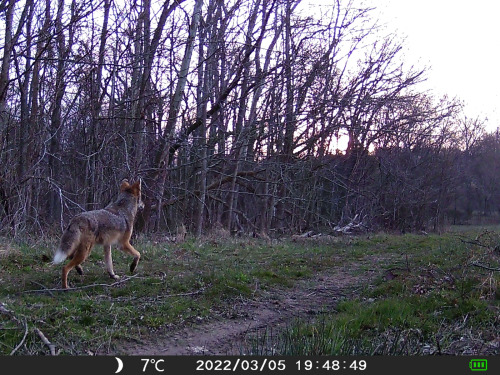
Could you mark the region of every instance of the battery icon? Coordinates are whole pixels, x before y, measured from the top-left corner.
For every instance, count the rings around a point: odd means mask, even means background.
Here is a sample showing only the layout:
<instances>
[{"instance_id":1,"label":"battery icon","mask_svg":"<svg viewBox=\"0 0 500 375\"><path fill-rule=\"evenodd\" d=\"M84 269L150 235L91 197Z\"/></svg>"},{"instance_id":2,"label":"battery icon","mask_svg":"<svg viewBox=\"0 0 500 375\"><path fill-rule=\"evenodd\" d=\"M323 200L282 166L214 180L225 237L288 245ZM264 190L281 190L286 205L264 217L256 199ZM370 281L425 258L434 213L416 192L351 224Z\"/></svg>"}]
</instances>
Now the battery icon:
<instances>
[{"instance_id":1,"label":"battery icon","mask_svg":"<svg viewBox=\"0 0 500 375\"><path fill-rule=\"evenodd\" d=\"M469 363L469 367L471 370L472 371L487 371L487 360L485 359L472 359Z\"/></svg>"}]
</instances>

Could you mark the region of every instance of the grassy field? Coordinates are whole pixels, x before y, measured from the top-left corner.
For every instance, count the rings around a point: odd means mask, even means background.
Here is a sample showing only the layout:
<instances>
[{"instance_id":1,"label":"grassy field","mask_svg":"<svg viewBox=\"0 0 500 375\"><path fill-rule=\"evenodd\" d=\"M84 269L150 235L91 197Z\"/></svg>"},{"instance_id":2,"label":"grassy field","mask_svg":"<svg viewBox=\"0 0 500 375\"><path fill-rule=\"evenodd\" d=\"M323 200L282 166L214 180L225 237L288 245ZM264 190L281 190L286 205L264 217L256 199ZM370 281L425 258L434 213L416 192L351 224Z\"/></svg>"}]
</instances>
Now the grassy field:
<instances>
[{"instance_id":1,"label":"grassy field","mask_svg":"<svg viewBox=\"0 0 500 375\"><path fill-rule=\"evenodd\" d=\"M72 291L60 291L60 269L49 262L56 240L43 243L9 241L0 237L0 354L40 355L49 353L79 355L115 353L117 344L129 341L147 341L150 337L168 333L181 326L201 324L217 317L230 317L235 304L243 299L265 302L268 291L292 289L300 282L335 269L352 266L360 285L344 292L345 296L333 310L309 319L298 319L278 333L258 332L249 346L241 349L247 354L428 354L442 353L463 354L500 354L500 232L490 228L456 228L441 235L395 235L381 234L352 237L307 239L296 241L286 239L269 241L237 238L209 238L202 240L188 240L181 244L164 243L138 237L133 243L143 256L136 275L125 274L131 259L114 250L115 272L123 277L117 282L109 279L104 269L103 251L98 246L84 265L85 275L81 277L72 270L69 280ZM372 276L375 261L375 278L367 279L368 267Z\"/></svg>"}]
</instances>

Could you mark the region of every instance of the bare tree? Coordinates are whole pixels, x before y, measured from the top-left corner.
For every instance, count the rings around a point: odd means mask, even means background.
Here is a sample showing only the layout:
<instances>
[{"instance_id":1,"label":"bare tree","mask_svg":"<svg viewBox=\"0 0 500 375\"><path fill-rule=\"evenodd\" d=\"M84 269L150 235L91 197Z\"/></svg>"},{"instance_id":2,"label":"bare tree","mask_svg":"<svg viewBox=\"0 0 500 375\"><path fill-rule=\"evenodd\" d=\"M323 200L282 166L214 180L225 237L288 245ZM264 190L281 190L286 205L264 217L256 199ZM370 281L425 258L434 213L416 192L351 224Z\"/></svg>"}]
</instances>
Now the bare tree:
<instances>
[{"instance_id":1,"label":"bare tree","mask_svg":"<svg viewBox=\"0 0 500 375\"><path fill-rule=\"evenodd\" d=\"M3 41L0 72L0 228L17 234L28 228L42 231L63 225L70 214L108 202L115 191L108 186L117 184L123 177L143 177L146 208L139 219L138 229L149 231L173 230L184 225L197 236L222 225L226 230L265 236L278 232L384 227L402 230L438 229L449 219L468 220L479 212L493 216L498 201L495 177L486 166L495 157L497 136L485 133L482 121L465 117L457 101L430 97L418 91L425 71L401 63L402 42L394 35L384 35L371 17L371 9L358 7L352 2L335 1L321 9L322 15L306 14L303 1L149 1L94 1L0 0ZM338 148L346 140L347 149Z\"/></svg>"}]
</instances>

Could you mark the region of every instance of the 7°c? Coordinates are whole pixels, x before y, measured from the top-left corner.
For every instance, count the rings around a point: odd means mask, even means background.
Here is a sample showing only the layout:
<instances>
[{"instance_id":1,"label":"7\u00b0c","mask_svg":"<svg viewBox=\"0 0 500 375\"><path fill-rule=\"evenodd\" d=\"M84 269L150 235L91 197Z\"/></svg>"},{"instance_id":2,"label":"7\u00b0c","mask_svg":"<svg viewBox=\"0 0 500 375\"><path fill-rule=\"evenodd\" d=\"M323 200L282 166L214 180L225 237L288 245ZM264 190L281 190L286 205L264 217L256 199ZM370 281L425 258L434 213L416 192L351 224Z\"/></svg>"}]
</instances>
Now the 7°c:
<instances>
[{"instance_id":1,"label":"7\u00b0c","mask_svg":"<svg viewBox=\"0 0 500 375\"><path fill-rule=\"evenodd\" d=\"M147 368L149 364L154 365L155 370L158 372L164 372L164 368L160 368L160 364L164 362L163 358L158 360L154 359L142 359L140 360L144 362L143 372L146 372Z\"/></svg>"}]
</instances>

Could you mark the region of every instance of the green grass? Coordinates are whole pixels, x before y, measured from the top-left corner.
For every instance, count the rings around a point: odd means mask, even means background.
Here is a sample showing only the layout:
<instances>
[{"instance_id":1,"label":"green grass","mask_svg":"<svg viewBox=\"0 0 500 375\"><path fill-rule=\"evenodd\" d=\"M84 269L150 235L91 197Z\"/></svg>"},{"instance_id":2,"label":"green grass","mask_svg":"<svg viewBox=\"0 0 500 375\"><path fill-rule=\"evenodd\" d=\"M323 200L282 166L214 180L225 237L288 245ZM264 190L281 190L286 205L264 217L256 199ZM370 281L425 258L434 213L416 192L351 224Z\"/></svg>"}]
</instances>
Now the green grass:
<instances>
[{"instance_id":1,"label":"green grass","mask_svg":"<svg viewBox=\"0 0 500 375\"><path fill-rule=\"evenodd\" d=\"M225 239L189 240L181 244L158 243L146 238L134 239L133 244L143 254L137 275L113 286L105 271L102 248L98 246L84 265L85 275L81 277L72 271L69 278L70 285L78 289L65 292L49 290L60 287L60 266L54 266L48 262L57 241L19 243L0 238L0 301L3 310L0 314L0 354L9 354L21 343L15 354L46 354L48 350L37 334L37 328L53 343L61 354L112 353L116 345L124 341L144 341L159 332L165 335L176 327L193 324L220 316L231 316L235 304L242 299L254 299L265 303L269 291L286 289L295 286L298 281L339 268L346 268L359 277L364 288L346 292L346 297L335 309L316 319L295 321L282 332L262 332L245 352L257 354L417 354L450 350L456 341L468 334L486 343L495 339L490 333L499 331L499 273L469 265L472 261L498 268L498 253L492 250L500 240L494 232L480 238L486 247L471 243L482 230L470 228L441 235L399 235L380 234L319 241L292 242L287 240ZM125 278L131 259L121 252L113 251L115 272ZM376 267L376 279L367 283L367 274ZM394 274L394 279L385 277L388 270Z\"/></svg>"},{"instance_id":2,"label":"green grass","mask_svg":"<svg viewBox=\"0 0 500 375\"><path fill-rule=\"evenodd\" d=\"M327 313L318 319L296 320L280 333L265 330L257 334L243 350L245 354L309 355L368 355L381 354L388 355L453 354L499 354L498 340L500 329L500 273L471 265L475 262L498 269L500 265L500 236L494 231L484 232L474 227L460 232L452 232L442 235L417 236L413 235L396 236L380 235L355 239L353 243L354 251L362 250L373 255L379 252L399 254L399 262L387 264L386 273L382 272L373 284L363 289L361 293L339 303L335 312Z\"/></svg>"},{"instance_id":3,"label":"green grass","mask_svg":"<svg viewBox=\"0 0 500 375\"><path fill-rule=\"evenodd\" d=\"M210 318L215 315L230 315L234 300L242 298L254 298L261 290L290 286L297 280L334 265L336 251L330 246L301 246L285 242L271 244L265 241L227 239L220 241L201 241L189 240L183 244L157 243L144 238L134 240L135 247L141 251L142 256L137 275L112 287L101 286L115 282L107 277L101 247L97 246L83 266L85 274L82 278L73 270L69 276L70 286L78 289L65 292L50 289L60 288L61 266L54 266L48 261L57 242L41 244L15 243L0 238L0 270L0 301L10 314L0 314L0 354L9 354L23 338L25 330L24 321L28 326L28 336L17 354L44 354L48 350L34 332L37 327L64 354L104 353L120 340L139 340L157 331ZM123 277L127 275L130 258L118 251L113 251L114 271Z\"/></svg>"},{"instance_id":4,"label":"green grass","mask_svg":"<svg viewBox=\"0 0 500 375\"><path fill-rule=\"evenodd\" d=\"M296 320L278 335L270 336L268 331L261 332L251 340L251 345L245 349L245 354L278 355L401 355L444 354L467 354L454 351L453 344L464 341L464 337L494 339L498 332L498 312L489 311L488 302L470 299L461 304L452 305L453 301L445 300L434 297L423 297L409 296L405 298L389 298L369 303L361 300L352 300L339 303L336 314L328 314L314 320ZM485 343L482 354L498 354L498 347L491 345L490 350Z\"/></svg>"}]
</instances>

